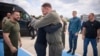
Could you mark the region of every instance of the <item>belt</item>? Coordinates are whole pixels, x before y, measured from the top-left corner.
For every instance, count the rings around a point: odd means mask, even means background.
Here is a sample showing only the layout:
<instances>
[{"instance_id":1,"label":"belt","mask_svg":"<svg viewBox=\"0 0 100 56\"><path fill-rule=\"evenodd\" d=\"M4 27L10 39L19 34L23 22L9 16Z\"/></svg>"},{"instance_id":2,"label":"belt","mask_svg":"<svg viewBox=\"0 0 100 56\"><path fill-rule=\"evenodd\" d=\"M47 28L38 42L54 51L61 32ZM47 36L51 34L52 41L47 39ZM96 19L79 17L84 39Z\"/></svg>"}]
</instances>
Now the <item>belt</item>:
<instances>
[{"instance_id":1,"label":"belt","mask_svg":"<svg viewBox=\"0 0 100 56\"><path fill-rule=\"evenodd\" d=\"M61 42L56 42L52 43L49 43L49 45L61 45L63 43Z\"/></svg>"}]
</instances>

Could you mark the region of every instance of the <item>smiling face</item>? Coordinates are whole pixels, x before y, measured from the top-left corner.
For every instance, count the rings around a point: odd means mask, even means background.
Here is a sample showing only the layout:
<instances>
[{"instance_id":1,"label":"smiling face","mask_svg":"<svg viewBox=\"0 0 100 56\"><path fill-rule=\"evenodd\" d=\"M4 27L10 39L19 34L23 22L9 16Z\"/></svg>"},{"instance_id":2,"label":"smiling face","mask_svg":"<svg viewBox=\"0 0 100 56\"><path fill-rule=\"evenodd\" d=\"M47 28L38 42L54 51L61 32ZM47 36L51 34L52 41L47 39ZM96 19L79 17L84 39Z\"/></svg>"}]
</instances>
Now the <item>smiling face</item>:
<instances>
[{"instance_id":1,"label":"smiling face","mask_svg":"<svg viewBox=\"0 0 100 56\"><path fill-rule=\"evenodd\" d=\"M43 15L45 15L49 13L50 11L51 13L52 8L50 4L49 3L45 3L42 5L42 9L41 7Z\"/></svg>"},{"instance_id":2,"label":"smiling face","mask_svg":"<svg viewBox=\"0 0 100 56\"><path fill-rule=\"evenodd\" d=\"M19 21L20 19L20 12L15 11L15 12L12 13L12 16L14 20Z\"/></svg>"},{"instance_id":3,"label":"smiling face","mask_svg":"<svg viewBox=\"0 0 100 56\"><path fill-rule=\"evenodd\" d=\"M46 15L47 13L47 8L42 7L42 11L43 15Z\"/></svg>"},{"instance_id":4,"label":"smiling face","mask_svg":"<svg viewBox=\"0 0 100 56\"><path fill-rule=\"evenodd\" d=\"M44 15L48 14L51 10L51 8L49 7L42 7L42 11L43 15Z\"/></svg>"}]
</instances>

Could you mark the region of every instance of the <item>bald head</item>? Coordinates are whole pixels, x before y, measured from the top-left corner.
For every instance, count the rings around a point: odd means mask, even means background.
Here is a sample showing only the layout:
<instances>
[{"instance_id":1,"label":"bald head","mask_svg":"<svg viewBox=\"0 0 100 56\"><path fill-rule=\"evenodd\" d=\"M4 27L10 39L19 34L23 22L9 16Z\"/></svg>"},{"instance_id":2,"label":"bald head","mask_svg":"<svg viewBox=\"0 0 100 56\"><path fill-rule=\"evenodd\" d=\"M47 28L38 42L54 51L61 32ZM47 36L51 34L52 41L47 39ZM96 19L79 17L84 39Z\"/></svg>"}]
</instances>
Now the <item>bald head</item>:
<instances>
[{"instance_id":1,"label":"bald head","mask_svg":"<svg viewBox=\"0 0 100 56\"><path fill-rule=\"evenodd\" d=\"M88 17L88 18L90 21L95 19L95 17L94 13L90 13Z\"/></svg>"}]
</instances>

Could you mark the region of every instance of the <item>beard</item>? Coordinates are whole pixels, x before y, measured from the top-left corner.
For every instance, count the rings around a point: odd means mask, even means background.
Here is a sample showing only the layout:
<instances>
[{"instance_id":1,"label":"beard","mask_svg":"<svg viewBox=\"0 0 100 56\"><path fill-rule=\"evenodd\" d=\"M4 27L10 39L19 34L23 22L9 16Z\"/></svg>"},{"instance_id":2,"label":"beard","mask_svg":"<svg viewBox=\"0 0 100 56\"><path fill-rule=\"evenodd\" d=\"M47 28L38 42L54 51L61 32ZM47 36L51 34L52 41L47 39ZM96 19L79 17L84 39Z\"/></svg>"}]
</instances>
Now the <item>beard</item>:
<instances>
[{"instance_id":1,"label":"beard","mask_svg":"<svg viewBox=\"0 0 100 56\"><path fill-rule=\"evenodd\" d=\"M14 18L15 21L19 21L19 18Z\"/></svg>"}]
</instances>

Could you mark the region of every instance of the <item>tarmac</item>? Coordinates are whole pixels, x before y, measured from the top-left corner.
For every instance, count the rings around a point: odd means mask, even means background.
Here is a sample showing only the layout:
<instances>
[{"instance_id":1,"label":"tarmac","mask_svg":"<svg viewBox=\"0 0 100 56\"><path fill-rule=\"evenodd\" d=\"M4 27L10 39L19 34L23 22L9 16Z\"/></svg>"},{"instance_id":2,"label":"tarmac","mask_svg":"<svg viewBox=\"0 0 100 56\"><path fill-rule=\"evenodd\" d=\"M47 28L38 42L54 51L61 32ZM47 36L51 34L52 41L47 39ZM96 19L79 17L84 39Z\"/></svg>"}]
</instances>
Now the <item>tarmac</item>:
<instances>
[{"instance_id":1,"label":"tarmac","mask_svg":"<svg viewBox=\"0 0 100 56\"><path fill-rule=\"evenodd\" d=\"M21 37L22 41L22 48L23 48L29 52L32 56L37 56L35 51L34 46L36 39L36 38L32 40L31 41L31 37ZM78 39L77 46L76 53L80 54L82 56L83 54L83 41L81 35L82 34L79 34ZM87 56L93 56L93 52L92 47L90 42L88 48L88 52ZM66 40L65 44L66 42L65 49L66 50L70 49L69 48L69 44L68 37L69 39L68 34L67 32L66 35L65 42ZM98 48L98 56L100 56L100 41L97 46ZM48 56L48 46L47 48L47 52L46 56Z\"/></svg>"}]
</instances>

